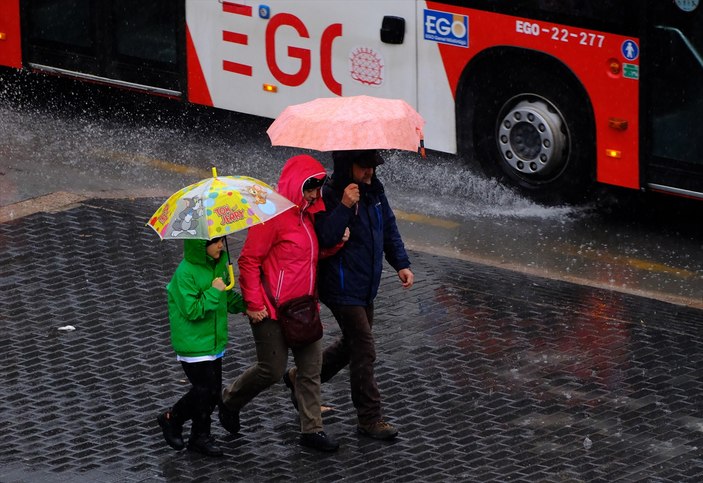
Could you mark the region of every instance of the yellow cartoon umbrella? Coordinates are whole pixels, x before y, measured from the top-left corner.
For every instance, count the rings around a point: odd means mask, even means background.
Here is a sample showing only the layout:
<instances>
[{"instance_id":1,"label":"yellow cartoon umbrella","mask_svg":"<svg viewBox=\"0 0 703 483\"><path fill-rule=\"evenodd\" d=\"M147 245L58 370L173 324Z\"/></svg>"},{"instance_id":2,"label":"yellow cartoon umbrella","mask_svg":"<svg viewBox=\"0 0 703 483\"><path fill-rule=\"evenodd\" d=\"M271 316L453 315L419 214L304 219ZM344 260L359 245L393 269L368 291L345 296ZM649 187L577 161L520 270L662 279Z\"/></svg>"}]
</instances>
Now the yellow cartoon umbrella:
<instances>
[{"instance_id":1,"label":"yellow cartoon umbrella","mask_svg":"<svg viewBox=\"0 0 703 483\"><path fill-rule=\"evenodd\" d=\"M216 169L212 168L213 176L183 188L169 197L156 211L147 224L153 228L161 239L203 239L207 240L228 235L266 221L295 206L291 201L274 191L272 187L260 180L244 176L218 176ZM234 285L233 267L230 262L229 267L230 282L226 289L231 289Z\"/></svg>"}]
</instances>

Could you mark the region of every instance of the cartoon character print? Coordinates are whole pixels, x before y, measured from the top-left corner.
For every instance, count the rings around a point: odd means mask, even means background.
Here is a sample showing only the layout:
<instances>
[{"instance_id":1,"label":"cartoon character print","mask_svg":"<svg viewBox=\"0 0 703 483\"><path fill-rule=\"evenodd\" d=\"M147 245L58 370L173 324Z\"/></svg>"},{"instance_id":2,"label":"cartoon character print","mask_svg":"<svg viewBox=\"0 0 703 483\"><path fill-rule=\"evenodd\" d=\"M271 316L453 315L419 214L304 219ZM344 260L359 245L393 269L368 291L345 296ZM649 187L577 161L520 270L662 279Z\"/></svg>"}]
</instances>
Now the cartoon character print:
<instances>
[{"instance_id":1,"label":"cartoon character print","mask_svg":"<svg viewBox=\"0 0 703 483\"><path fill-rule=\"evenodd\" d=\"M183 201L185 202L185 206L177 215L177 219L172 222L172 231L171 236L177 237L183 233L187 233L193 236L197 234L196 228L198 224L198 220L204 215L203 201L199 197L185 198Z\"/></svg>"},{"instance_id":2,"label":"cartoon character print","mask_svg":"<svg viewBox=\"0 0 703 483\"><path fill-rule=\"evenodd\" d=\"M248 188L249 194L253 196L255 204L264 204L268 201L266 200L267 194L265 190L261 186L254 184Z\"/></svg>"}]
</instances>

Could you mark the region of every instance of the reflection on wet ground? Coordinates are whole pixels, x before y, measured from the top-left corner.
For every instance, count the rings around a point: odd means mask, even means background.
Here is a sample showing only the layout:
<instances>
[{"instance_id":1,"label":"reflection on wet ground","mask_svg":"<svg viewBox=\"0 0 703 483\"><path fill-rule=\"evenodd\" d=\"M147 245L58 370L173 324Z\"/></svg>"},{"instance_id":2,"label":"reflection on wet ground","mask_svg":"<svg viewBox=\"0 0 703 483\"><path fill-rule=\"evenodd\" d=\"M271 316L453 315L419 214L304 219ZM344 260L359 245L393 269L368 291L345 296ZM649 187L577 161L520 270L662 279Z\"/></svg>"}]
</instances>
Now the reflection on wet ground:
<instances>
[{"instance_id":1,"label":"reflection on wet ground","mask_svg":"<svg viewBox=\"0 0 703 483\"><path fill-rule=\"evenodd\" d=\"M0 324L5 335L0 341L5 377L0 378L0 423L7 437L0 449L0 481L252 481L256 480L395 481L699 481L703 476L703 394L702 311L412 251L416 285L409 291L401 288L395 273L386 271L376 303L377 373L387 419L400 427L400 437L389 445L358 436L345 371L323 387L325 429L338 438L342 446L338 453L324 457L297 446L299 425L284 384L276 384L242 411L242 432L230 437L215 423L212 431L222 442L227 457L218 460L173 451L164 444L153 417L184 392L183 375L169 348L164 287L181 256L178 242L161 242L145 224L162 199L134 200L90 200L60 213L40 213L0 225L0 290ZM255 359L249 326L242 317L230 317L231 338L224 366L225 380L232 380ZM340 333L324 308L325 344ZM243 236L238 234L229 243L233 256L240 250ZM70 323L75 331L58 331Z\"/></svg>"},{"instance_id":2,"label":"reflection on wet ground","mask_svg":"<svg viewBox=\"0 0 703 483\"><path fill-rule=\"evenodd\" d=\"M513 216L506 212L500 216L481 214L465 217L451 216L443 219L445 223L432 225L399 215L403 235L413 248L450 257L494 265L546 277L635 294L703 309L703 225L692 223L703 205L688 204L677 219L673 216L675 204L669 200L661 205L673 207L668 221L664 209L650 210L627 217L622 211L613 216L590 207L541 208L542 215L533 210L534 216ZM445 206L451 206L451 201L445 200ZM415 208L422 213L422 204Z\"/></svg>"},{"instance_id":3,"label":"reflection on wet ground","mask_svg":"<svg viewBox=\"0 0 703 483\"><path fill-rule=\"evenodd\" d=\"M611 480L626 469L643 478L649 473L644 468L663 468L677 457L698 455L703 441L703 413L700 406L700 376L703 360L697 348L703 331L701 312L607 292L498 271L490 273L467 266L459 268L437 260L446 273L436 275L438 282L433 291L433 298L418 303L424 330L442 351L432 367L421 371L426 388L438 388L438 381L451 380L452 385L471 394L469 417L476 424L478 441L489 438L511 463L515 453L532 456L535 469L556 461L573 464L574 478ZM700 460L682 464L696 475L703 471ZM511 441L500 443L505 433L512 435ZM643 470L637 474L634 462Z\"/></svg>"}]
</instances>

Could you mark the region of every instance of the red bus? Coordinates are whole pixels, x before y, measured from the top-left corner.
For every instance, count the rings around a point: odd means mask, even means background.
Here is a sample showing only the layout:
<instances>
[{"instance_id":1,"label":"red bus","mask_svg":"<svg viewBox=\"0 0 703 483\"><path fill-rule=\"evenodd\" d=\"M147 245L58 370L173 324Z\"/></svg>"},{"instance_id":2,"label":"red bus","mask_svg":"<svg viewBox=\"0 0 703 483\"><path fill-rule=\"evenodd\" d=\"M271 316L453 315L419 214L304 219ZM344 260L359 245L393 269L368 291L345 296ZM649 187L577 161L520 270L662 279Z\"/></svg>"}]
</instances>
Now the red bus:
<instances>
[{"instance_id":1,"label":"red bus","mask_svg":"<svg viewBox=\"0 0 703 483\"><path fill-rule=\"evenodd\" d=\"M426 118L425 143L429 149L456 154L481 165L486 172L539 199L558 199L578 196L595 182L641 190L650 190L703 199L703 58L703 9L697 0L271 0L267 1L225 0L0 0L0 65L106 83L219 108L274 118L288 105L316 98L362 94L405 99Z\"/></svg>"}]
</instances>

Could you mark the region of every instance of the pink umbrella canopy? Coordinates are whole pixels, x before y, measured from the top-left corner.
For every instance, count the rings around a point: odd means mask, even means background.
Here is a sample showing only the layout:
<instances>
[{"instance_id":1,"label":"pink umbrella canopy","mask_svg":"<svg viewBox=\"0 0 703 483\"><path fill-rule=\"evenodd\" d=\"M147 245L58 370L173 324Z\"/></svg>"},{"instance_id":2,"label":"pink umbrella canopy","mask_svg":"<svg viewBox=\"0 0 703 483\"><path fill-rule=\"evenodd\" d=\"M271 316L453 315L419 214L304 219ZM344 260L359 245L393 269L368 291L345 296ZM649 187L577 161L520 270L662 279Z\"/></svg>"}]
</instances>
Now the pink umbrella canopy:
<instances>
[{"instance_id":1,"label":"pink umbrella canopy","mask_svg":"<svg viewBox=\"0 0 703 483\"><path fill-rule=\"evenodd\" d=\"M267 131L273 145L296 147L324 151L367 149L394 149L417 151L423 143L422 129L425 122L418 112L403 100L379 98L368 96L320 98L308 102L287 107L271 125Z\"/></svg>"}]
</instances>

